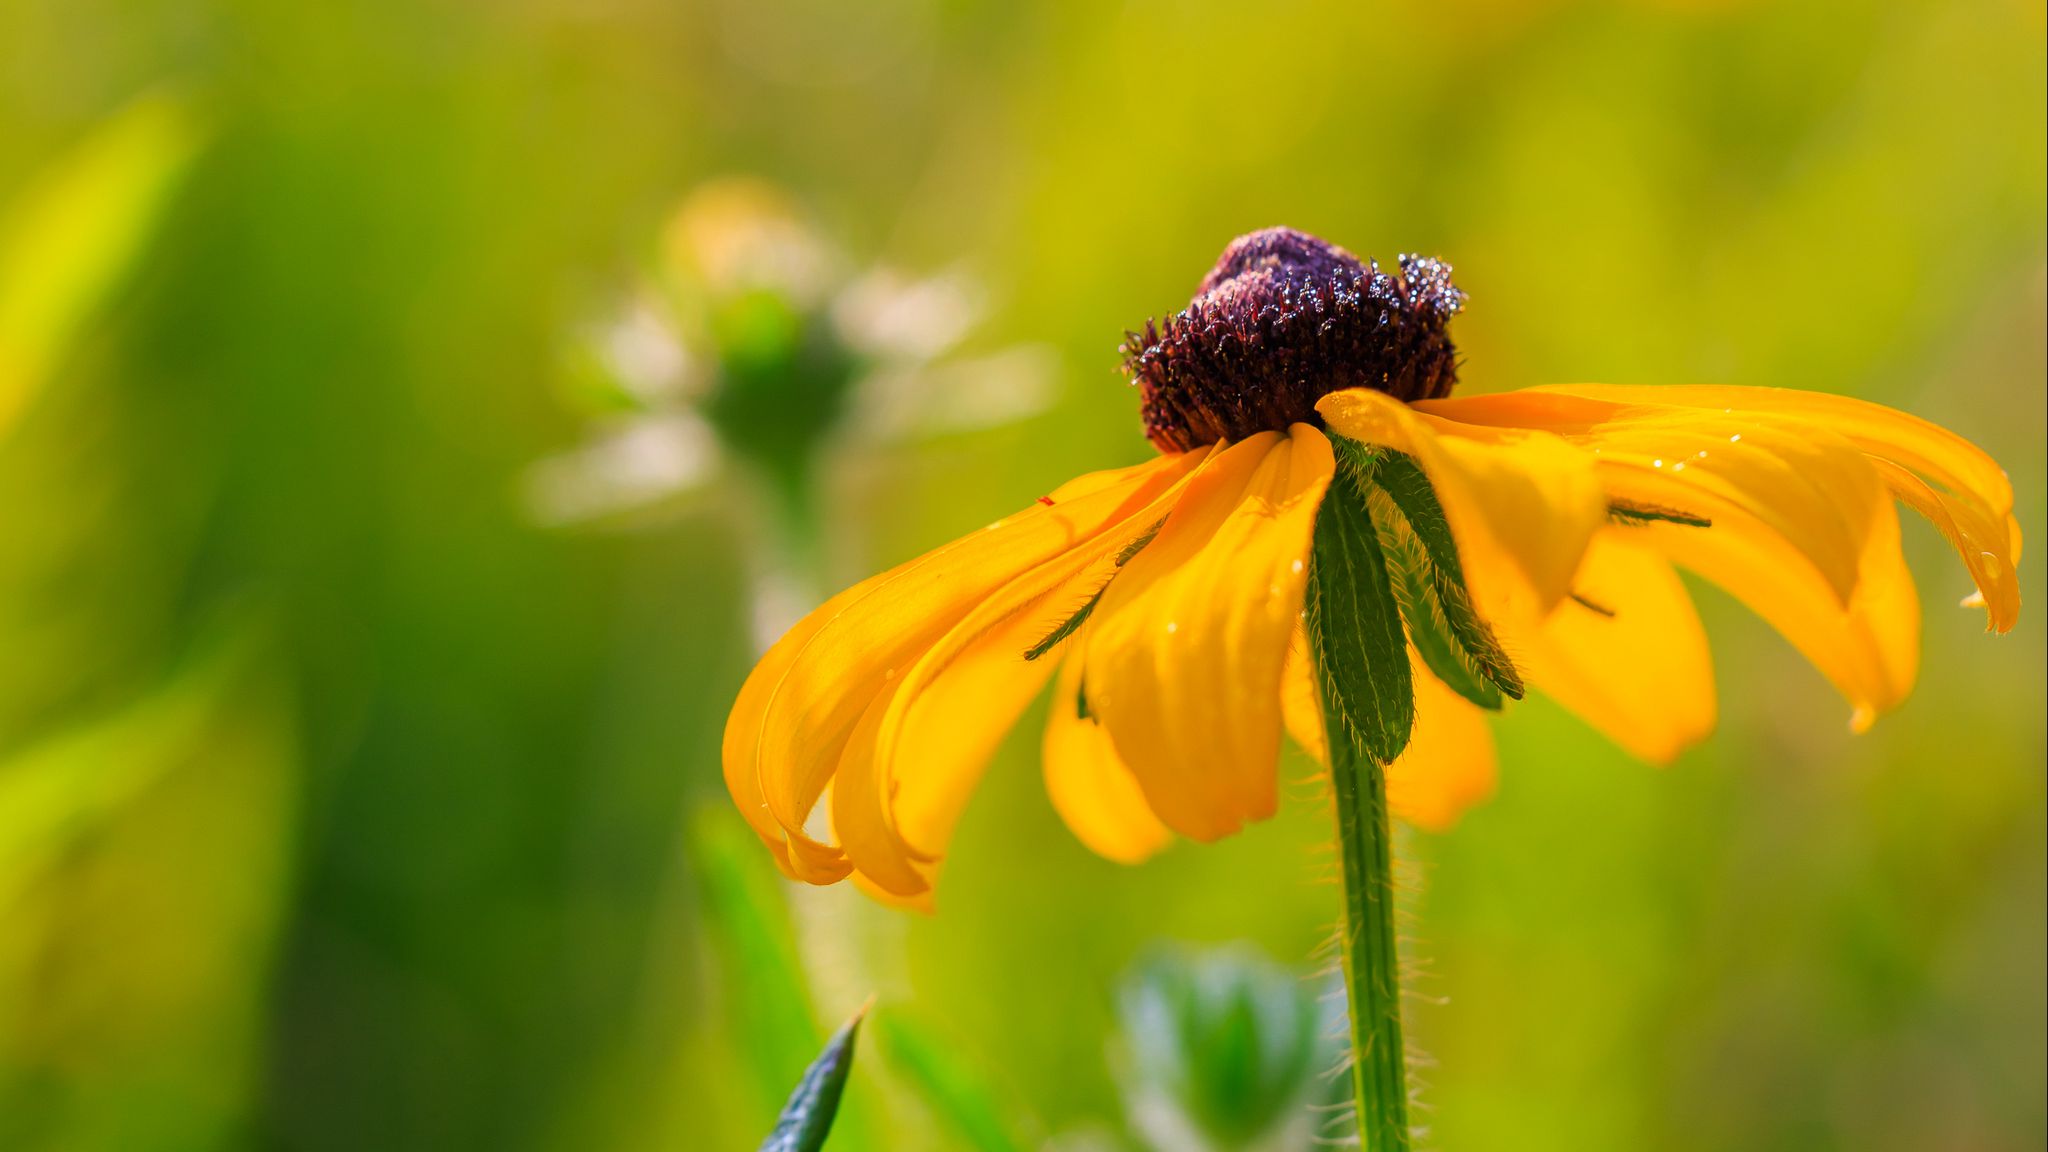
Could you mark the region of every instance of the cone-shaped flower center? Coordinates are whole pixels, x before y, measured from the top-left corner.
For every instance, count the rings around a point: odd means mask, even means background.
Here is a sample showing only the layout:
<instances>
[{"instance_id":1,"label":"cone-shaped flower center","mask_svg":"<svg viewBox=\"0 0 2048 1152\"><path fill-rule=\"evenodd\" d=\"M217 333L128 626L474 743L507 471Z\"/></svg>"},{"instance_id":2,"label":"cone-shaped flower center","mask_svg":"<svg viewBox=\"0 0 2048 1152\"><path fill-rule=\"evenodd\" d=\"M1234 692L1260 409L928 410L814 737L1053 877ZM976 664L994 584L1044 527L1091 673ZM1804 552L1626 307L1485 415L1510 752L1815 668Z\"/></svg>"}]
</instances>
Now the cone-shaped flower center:
<instances>
[{"instance_id":1,"label":"cone-shaped flower center","mask_svg":"<svg viewBox=\"0 0 2048 1152\"><path fill-rule=\"evenodd\" d=\"M1449 266L1432 259L1402 255L1397 276L1336 246L1291 228L1271 228L1239 237L1227 247L1185 311L1128 335L1122 349L1126 374L1139 386L1147 436L1161 452L1179 452L1264 430L1284 430L1295 422L1320 423L1314 403L1330 391L1369 387L1408 401L1446 396L1456 383L1456 352L1447 334L1448 320L1461 309L1465 296L1451 284Z\"/></svg>"}]
</instances>

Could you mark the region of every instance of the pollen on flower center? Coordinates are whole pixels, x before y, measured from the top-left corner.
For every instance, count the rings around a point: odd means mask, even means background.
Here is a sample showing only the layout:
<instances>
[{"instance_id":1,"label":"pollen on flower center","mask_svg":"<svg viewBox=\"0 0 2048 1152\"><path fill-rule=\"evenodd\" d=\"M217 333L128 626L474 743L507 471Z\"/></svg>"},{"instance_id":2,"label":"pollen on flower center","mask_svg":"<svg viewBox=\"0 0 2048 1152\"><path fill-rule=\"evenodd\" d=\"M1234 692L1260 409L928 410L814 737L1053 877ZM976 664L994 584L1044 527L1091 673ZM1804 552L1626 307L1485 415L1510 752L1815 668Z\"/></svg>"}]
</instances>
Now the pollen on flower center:
<instances>
[{"instance_id":1,"label":"pollen on flower center","mask_svg":"<svg viewBox=\"0 0 2048 1152\"><path fill-rule=\"evenodd\" d=\"M1398 276L1314 236L1287 228L1271 228L1239 237L1226 248L1186 310L1128 335L1122 347L1126 374L1139 388L1147 438L1163 452L1179 452L1265 430L1284 430L1294 422L1320 423L1313 406L1324 395L1344 388L1373 388L1406 401L1445 397L1456 383L1456 353L1447 333L1448 320L1462 308L1465 296L1451 284L1449 266L1433 259L1402 254Z\"/></svg>"}]
</instances>

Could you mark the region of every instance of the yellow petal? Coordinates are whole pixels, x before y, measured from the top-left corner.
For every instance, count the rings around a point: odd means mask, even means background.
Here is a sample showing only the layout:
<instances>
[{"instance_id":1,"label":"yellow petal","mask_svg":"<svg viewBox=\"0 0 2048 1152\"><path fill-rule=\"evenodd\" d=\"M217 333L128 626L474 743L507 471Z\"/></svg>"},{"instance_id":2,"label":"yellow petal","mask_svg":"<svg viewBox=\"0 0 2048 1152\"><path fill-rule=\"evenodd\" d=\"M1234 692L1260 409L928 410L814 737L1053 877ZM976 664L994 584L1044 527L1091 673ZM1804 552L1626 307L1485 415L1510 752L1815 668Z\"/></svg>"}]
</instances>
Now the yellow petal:
<instances>
[{"instance_id":1,"label":"yellow petal","mask_svg":"<svg viewBox=\"0 0 2048 1152\"><path fill-rule=\"evenodd\" d=\"M1715 506L1736 508L1796 545L1845 602L1855 587L1865 543L1887 494L1867 458L1850 443L1829 431L1765 414L1597 400L1559 393L1531 391L1422 403L1423 411L1472 424L1542 429L1598 456L1600 481L1610 497L1697 512L1709 501Z\"/></svg>"},{"instance_id":2,"label":"yellow petal","mask_svg":"<svg viewBox=\"0 0 2048 1152\"><path fill-rule=\"evenodd\" d=\"M1470 426L1429 416L1382 393L1356 388L1326 395L1317 406L1331 430L1354 440L1390 447L1413 456L1427 474L1450 523L1469 581L1487 612L1546 612L1570 592L1570 579L1589 540L1606 521L1607 502L1589 455L1551 435L1512 428ZM1501 577L1512 575L1520 580L1502 584Z\"/></svg>"},{"instance_id":3,"label":"yellow petal","mask_svg":"<svg viewBox=\"0 0 2048 1152\"><path fill-rule=\"evenodd\" d=\"M863 894L883 905L930 914L936 911L935 892L929 888L910 897L887 891L862 873L856 872L852 874L852 882Z\"/></svg>"},{"instance_id":4,"label":"yellow petal","mask_svg":"<svg viewBox=\"0 0 2048 1152\"><path fill-rule=\"evenodd\" d=\"M773 690L813 634L864 591L865 585L858 585L835 596L797 624L768 650L741 688L723 732L721 755L725 783L739 811L769 848L784 871L796 878L797 870L786 843L784 829L770 810L754 754L759 742L761 721ZM822 860L818 883L843 878L851 868L842 861Z\"/></svg>"},{"instance_id":5,"label":"yellow petal","mask_svg":"<svg viewBox=\"0 0 2048 1152\"><path fill-rule=\"evenodd\" d=\"M1707 639L1688 594L1668 560L1633 541L1632 529L1610 529L1597 536L1575 580L1574 598L1561 605L1535 629L1508 637L1527 680L1639 758L1665 763L1710 732L1715 722L1715 690Z\"/></svg>"},{"instance_id":6,"label":"yellow petal","mask_svg":"<svg viewBox=\"0 0 2048 1152\"><path fill-rule=\"evenodd\" d=\"M875 698L849 740L832 788L834 827L857 874L896 897L915 898L928 889L960 815L992 754L1054 669L1054 659L1029 660L1026 655L1114 576L1122 549L1164 518L1201 465L1197 464L1149 502L1129 509L1118 523L1010 581L974 607Z\"/></svg>"},{"instance_id":7,"label":"yellow petal","mask_svg":"<svg viewBox=\"0 0 2048 1152\"><path fill-rule=\"evenodd\" d=\"M1531 390L1588 397L1622 404L1651 403L1722 411L1730 414L1763 413L1791 417L1848 439L1865 453L1889 459L1959 493L1966 493L2002 516L2013 508L2013 492L2007 475L1987 454L1962 437L1928 421L1888 407L1848 397L1808 391L1760 387L1684 385L1642 386L1600 385L1564 385Z\"/></svg>"},{"instance_id":8,"label":"yellow petal","mask_svg":"<svg viewBox=\"0 0 2048 1152\"><path fill-rule=\"evenodd\" d=\"M1084 638L1076 638L1077 649L1067 655L1056 685L1043 743L1043 761L1046 786L1054 808L1081 842L1098 854L1120 863L1136 865L1167 846L1173 836L1153 813L1129 768L1118 758L1109 735L1094 718L1082 716L1079 704L1085 665Z\"/></svg>"},{"instance_id":9,"label":"yellow petal","mask_svg":"<svg viewBox=\"0 0 2048 1152\"><path fill-rule=\"evenodd\" d=\"M971 793L1001 741L1053 671L1051 660L1026 661L1023 654L1045 634L1047 625L1023 609L980 634L938 674L904 681L873 703L849 741L832 786L833 827L856 871L897 895L914 896L926 889Z\"/></svg>"},{"instance_id":10,"label":"yellow petal","mask_svg":"<svg viewBox=\"0 0 2048 1152\"><path fill-rule=\"evenodd\" d=\"M1931 519L1956 548L1981 592L1992 631L2008 632L2017 620L2019 597L2014 570L2019 562L2019 541L2012 517L2013 493L2008 476L1986 453L1958 435L1918 417L1866 401L1826 394L1774 388L1703 386L1636 387L1580 385L1542 389L1600 400L1678 405L1730 414L1768 413L1840 436L1871 457L1891 466L1878 468L1894 495Z\"/></svg>"},{"instance_id":11,"label":"yellow petal","mask_svg":"<svg viewBox=\"0 0 2048 1152\"><path fill-rule=\"evenodd\" d=\"M1892 493L1934 523L1965 563L1977 590L1975 605L1986 608L1988 630L2008 633L2015 625L2021 604L2016 568L2019 550L2018 530L2009 513L2004 521L1997 521L1983 504L1936 489L1912 471L1883 458L1870 458Z\"/></svg>"},{"instance_id":12,"label":"yellow petal","mask_svg":"<svg viewBox=\"0 0 2048 1152\"><path fill-rule=\"evenodd\" d=\"M1389 809L1397 816L1421 828L1440 832L1452 827L1467 808L1492 796L1496 785L1496 753L1486 712L1438 681L1410 651L1414 672L1416 720L1408 747L1386 770Z\"/></svg>"},{"instance_id":13,"label":"yellow petal","mask_svg":"<svg viewBox=\"0 0 2048 1152\"><path fill-rule=\"evenodd\" d=\"M1675 561L1728 590L1775 627L1840 689L1855 709L1851 724L1860 731L1907 696L1916 678L1919 653L1919 610L1917 594L1900 552L1896 512L1885 505L1866 544L1860 579L1846 606L1792 544L1729 510L1713 511L1714 527L1704 529L1657 523L1627 530Z\"/></svg>"},{"instance_id":14,"label":"yellow petal","mask_svg":"<svg viewBox=\"0 0 2048 1152\"><path fill-rule=\"evenodd\" d=\"M1328 439L1312 427L1296 424L1287 436L1266 432L1229 446L1192 483L1157 538L1112 581L1094 618L1085 675L1090 705L1137 779L1151 808L1170 829L1195 839L1213 840L1274 812L1281 670L1302 602L1317 508L1335 467Z\"/></svg>"},{"instance_id":15,"label":"yellow petal","mask_svg":"<svg viewBox=\"0 0 2048 1152\"><path fill-rule=\"evenodd\" d=\"M1297 627L1293 634L1283 674L1281 703L1284 726L1290 738L1317 762L1327 765L1327 741L1305 628Z\"/></svg>"},{"instance_id":16,"label":"yellow petal","mask_svg":"<svg viewBox=\"0 0 2048 1152\"><path fill-rule=\"evenodd\" d=\"M1395 815L1417 826L1437 832L1450 828L1468 807L1491 796L1496 784L1496 758L1486 713L1438 681L1411 646L1411 678L1415 688L1416 721L1407 748L1386 770L1389 808ZM1283 687L1282 707L1289 735L1317 761L1327 764L1327 745L1304 632L1298 630L1289 654Z\"/></svg>"},{"instance_id":17,"label":"yellow petal","mask_svg":"<svg viewBox=\"0 0 2048 1152\"><path fill-rule=\"evenodd\" d=\"M722 756L727 784L752 825L776 848L778 861L796 877L820 883L842 878L848 868L838 849L806 836L802 826L842 758L848 739L879 693L977 605L1024 571L1096 538L1171 488L1207 455L1197 452L1079 478L1024 511L862 583L833 598L774 645L743 686L727 724Z\"/></svg>"},{"instance_id":18,"label":"yellow petal","mask_svg":"<svg viewBox=\"0 0 2048 1152\"><path fill-rule=\"evenodd\" d=\"M891 684L868 706L846 743L831 784L832 831L856 876L872 889L904 899L921 896L931 889L930 877L893 829L886 816L882 782L876 759L876 738L889 706L898 694L899 685Z\"/></svg>"}]
</instances>

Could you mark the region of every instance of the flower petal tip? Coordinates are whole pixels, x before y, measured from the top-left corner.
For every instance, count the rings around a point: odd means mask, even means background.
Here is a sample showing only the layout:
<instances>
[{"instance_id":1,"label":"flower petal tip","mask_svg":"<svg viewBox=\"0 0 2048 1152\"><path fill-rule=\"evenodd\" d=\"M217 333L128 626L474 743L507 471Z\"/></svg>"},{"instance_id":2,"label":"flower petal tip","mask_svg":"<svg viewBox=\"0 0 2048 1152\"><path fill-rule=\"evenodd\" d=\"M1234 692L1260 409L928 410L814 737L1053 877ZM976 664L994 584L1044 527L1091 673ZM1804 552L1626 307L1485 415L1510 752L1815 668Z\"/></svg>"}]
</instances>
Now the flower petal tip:
<instances>
[{"instance_id":1,"label":"flower petal tip","mask_svg":"<svg viewBox=\"0 0 2048 1152\"><path fill-rule=\"evenodd\" d=\"M852 878L855 886L872 899L887 906L911 911L929 916L937 913L935 888L929 887L912 894L898 893L884 887L864 873L854 872Z\"/></svg>"}]
</instances>

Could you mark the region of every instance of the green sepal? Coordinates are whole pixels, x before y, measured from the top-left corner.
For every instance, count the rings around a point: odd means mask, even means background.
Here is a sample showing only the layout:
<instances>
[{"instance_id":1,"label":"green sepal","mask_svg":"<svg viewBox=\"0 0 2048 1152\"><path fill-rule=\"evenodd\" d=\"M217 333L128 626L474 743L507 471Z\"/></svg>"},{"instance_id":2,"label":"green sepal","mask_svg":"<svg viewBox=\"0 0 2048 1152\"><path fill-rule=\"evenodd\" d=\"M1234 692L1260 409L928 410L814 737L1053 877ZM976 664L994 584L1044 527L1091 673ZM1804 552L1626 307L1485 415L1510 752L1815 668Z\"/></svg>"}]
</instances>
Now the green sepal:
<instances>
[{"instance_id":1,"label":"green sepal","mask_svg":"<svg viewBox=\"0 0 2048 1152\"><path fill-rule=\"evenodd\" d=\"M1339 466L1316 516L1306 616L1318 687L1333 745L1341 732L1358 749L1382 765L1395 759L1409 742L1414 718L1413 686L1398 604L1388 578L1388 567L1366 502L1365 479L1355 468Z\"/></svg>"},{"instance_id":2,"label":"green sepal","mask_svg":"<svg viewBox=\"0 0 2048 1152\"><path fill-rule=\"evenodd\" d=\"M1608 510L1609 519L1618 525L1633 526L1662 522L1701 528L1712 527L1712 520L1679 510L1643 502L1611 499Z\"/></svg>"},{"instance_id":3,"label":"green sepal","mask_svg":"<svg viewBox=\"0 0 2048 1152\"><path fill-rule=\"evenodd\" d=\"M866 1011L864 1007L836 1033L806 1071L789 1098L773 1131L760 1146L758 1152L816 1152L823 1147L837 1113L846 1082L851 1071L859 1027Z\"/></svg>"},{"instance_id":4,"label":"green sepal","mask_svg":"<svg viewBox=\"0 0 2048 1152\"><path fill-rule=\"evenodd\" d=\"M1045 656L1077 632L1093 613L1107 589L1109 581L1105 581L1078 610L1064 620L1023 655L1027 661L1034 661ZM1124 566L1155 539L1165 522L1163 517L1142 533L1123 546L1114 557L1115 567L1119 569Z\"/></svg>"},{"instance_id":5,"label":"green sepal","mask_svg":"<svg viewBox=\"0 0 2048 1152\"><path fill-rule=\"evenodd\" d=\"M1368 505L1386 559L1389 579L1412 644L1430 671L1444 684L1474 704L1496 712L1504 706L1503 692L1481 669L1455 637L1452 624L1432 581L1431 565L1419 539L1383 491L1375 487L1368 492Z\"/></svg>"},{"instance_id":6,"label":"green sepal","mask_svg":"<svg viewBox=\"0 0 2048 1152\"><path fill-rule=\"evenodd\" d=\"M1615 610L1578 593L1570 593L1568 598L1580 606L1599 615L1610 619L1615 618L1617 614Z\"/></svg>"},{"instance_id":7,"label":"green sepal","mask_svg":"<svg viewBox=\"0 0 2048 1152\"><path fill-rule=\"evenodd\" d=\"M1107 588L1106 581L1103 586L1097 589L1079 609L1065 619L1046 636L1024 653L1025 661L1035 661L1045 656L1078 631L1096 608Z\"/></svg>"},{"instance_id":8,"label":"green sepal","mask_svg":"<svg viewBox=\"0 0 2048 1152\"><path fill-rule=\"evenodd\" d=\"M1410 456L1387 449L1372 449L1341 438L1333 438L1349 467L1363 476L1374 496L1369 502L1410 637L1429 668L1445 684L1478 706L1498 710L1506 698L1521 699L1527 689L1502 644L1473 604L1447 518L1425 473Z\"/></svg>"}]
</instances>

